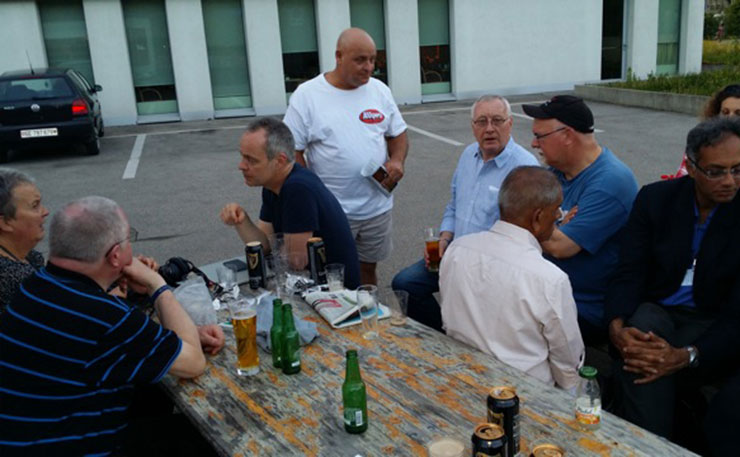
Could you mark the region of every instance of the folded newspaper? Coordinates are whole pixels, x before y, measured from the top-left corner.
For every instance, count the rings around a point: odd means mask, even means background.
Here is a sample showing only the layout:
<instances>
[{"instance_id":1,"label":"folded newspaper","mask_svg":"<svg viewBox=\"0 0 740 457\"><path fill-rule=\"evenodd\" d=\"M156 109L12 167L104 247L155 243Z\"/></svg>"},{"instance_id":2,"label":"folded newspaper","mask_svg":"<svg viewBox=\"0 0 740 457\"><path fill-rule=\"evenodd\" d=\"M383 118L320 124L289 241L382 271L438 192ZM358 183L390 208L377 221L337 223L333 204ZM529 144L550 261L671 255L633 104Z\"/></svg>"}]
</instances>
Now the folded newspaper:
<instances>
[{"instance_id":1,"label":"folded newspaper","mask_svg":"<svg viewBox=\"0 0 740 457\"><path fill-rule=\"evenodd\" d=\"M310 290L303 294L304 300L310 305L334 328L343 328L361 323L360 311L357 305L356 295L356 291L344 290L333 292L322 291L314 289ZM390 318L391 314L389 308L383 304L379 304L379 312L378 319Z\"/></svg>"}]
</instances>

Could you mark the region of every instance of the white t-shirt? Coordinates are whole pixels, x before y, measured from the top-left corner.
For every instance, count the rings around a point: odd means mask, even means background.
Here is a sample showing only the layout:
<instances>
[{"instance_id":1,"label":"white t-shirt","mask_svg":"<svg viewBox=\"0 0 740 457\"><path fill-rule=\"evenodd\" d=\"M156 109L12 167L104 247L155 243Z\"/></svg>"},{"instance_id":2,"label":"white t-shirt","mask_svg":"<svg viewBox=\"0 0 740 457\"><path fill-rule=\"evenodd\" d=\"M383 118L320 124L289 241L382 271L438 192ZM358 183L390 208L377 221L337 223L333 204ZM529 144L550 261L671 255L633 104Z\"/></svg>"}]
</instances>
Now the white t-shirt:
<instances>
[{"instance_id":1,"label":"white t-shirt","mask_svg":"<svg viewBox=\"0 0 740 457\"><path fill-rule=\"evenodd\" d=\"M300 85L290 98L289 106L283 120L294 136L296 150L304 150L309 168L316 173L339 201L348 218L354 220L365 220L391 210L393 203L392 197L386 197L368 178L361 176L361 170L371 160L380 165L386 162L388 157L385 137L395 137L406 131L406 125L388 87L378 80L371 77L368 83L352 90L342 90L331 85L322 74Z\"/></svg>"}]
</instances>

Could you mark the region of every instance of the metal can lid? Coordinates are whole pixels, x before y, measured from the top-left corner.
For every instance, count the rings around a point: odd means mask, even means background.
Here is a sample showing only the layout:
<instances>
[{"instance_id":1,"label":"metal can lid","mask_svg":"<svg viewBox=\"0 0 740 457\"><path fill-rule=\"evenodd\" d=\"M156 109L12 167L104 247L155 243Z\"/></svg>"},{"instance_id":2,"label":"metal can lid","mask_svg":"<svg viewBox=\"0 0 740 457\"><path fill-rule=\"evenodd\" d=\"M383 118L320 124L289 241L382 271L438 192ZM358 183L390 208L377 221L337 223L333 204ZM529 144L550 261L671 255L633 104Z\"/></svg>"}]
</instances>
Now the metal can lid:
<instances>
[{"instance_id":1,"label":"metal can lid","mask_svg":"<svg viewBox=\"0 0 740 457\"><path fill-rule=\"evenodd\" d=\"M503 428L496 424L490 423L482 423L475 427L474 434L478 437L482 439L489 440L494 440L499 439L504 436L504 432Z\"/></svg>"},{"instance_id":2,"label":"metal can lid","mask_svg":"<svg viewBox=\"0 0 740 457\"><path fill-rule=\"evenodd\" d=\"M586 366L584 365L579 371L580 376L588 379L592 379L596 377L598 373L598 370L594 367L590 366Z\"/></svg>"},{"instance_id":3,"label":"metal can lid","mask_svg":"<svg viewBox=\"0 0 740 457\"><path fill-rule=\"evenodd\" d=\"M246 243L246 246L250 247L261 246L261 242L259 241L251 241Z\"/></svg>"},{"instance_id":4,"label":"metal can lid","mask_svg":"<svg viewBox=\"0 0 740 457\"><path fill-rule=\"evenodd\" d=\"M514 387L508 386L496 386L490 389L489 395L494 398L503 400L507 400L516 397L516 391Z\"/></svg>"},{"instance_id":5,"label":"metal can lid","mask_svg":"<svg viewBox=\"0 0 740 457\"><path fill-rule=\"evenodd\" d=\"M565 455L565 451L560 447L554 444L548 443L535 446L533 450L531 455L534 457L562 457Z\"/></svg>"}]
</instances>

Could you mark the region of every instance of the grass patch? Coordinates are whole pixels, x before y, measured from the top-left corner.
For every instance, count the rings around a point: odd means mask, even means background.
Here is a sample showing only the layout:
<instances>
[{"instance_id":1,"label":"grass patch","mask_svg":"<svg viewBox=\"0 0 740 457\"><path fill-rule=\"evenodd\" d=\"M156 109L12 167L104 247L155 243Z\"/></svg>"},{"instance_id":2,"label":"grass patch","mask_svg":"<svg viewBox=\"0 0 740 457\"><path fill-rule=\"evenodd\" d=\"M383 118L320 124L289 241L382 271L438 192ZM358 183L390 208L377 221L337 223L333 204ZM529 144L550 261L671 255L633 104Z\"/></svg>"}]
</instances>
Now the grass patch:
<instances>
[{"instance_id":1,"label":"grass patch","mask_svg":"<svg viewBox=\"0 0 740 457\"><path fill-rule=\"evenodd\" d=\"M649 75L646 79L641 80L628 75L627 81L606 84L611 87L662 92L666 92L697 95L711 95L716 91L729 84L736 84L740 79L740 65L724 68L717 70L695 74L666 76L661 76Z\"/></svg>"},{"instance_id":2,"label":"grass patch","mask_svg":"<svg viewBox=\"0 0 740 457\"><path fill-rule=\"evenodd\" d=\"M740 40L736 39L719 41L709 40L703 40L703 63L710 64L740 65Z\"/></svg>"}]
</instances>

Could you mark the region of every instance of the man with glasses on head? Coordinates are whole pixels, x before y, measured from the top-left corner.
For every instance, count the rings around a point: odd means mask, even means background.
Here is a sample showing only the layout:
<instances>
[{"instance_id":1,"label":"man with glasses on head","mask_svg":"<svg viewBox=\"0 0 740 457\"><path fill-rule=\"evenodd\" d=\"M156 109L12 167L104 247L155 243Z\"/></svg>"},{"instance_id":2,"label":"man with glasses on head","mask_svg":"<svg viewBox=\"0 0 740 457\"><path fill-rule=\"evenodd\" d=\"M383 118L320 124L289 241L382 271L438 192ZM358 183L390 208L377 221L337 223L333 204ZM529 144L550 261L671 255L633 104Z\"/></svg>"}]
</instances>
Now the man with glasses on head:
<instances>
[{"instance_id":1,"label":"man with glasses on head","mask_svg":"<svg viewBox=\"0 0 740 457\"><path fill-rule=\"evenodd\" d=\"M688 134L686 150L689 177L649 184L640 190L625 228L619 266L606 298L606 314L611 341L623 357L616 375L623 395L616 412L625 418L659 435L670 438L674 421L674 403L680 389L729 379L711 404L707 424L708 442L716 455L733 455L737 453L735 434L740 427L740 345L736 342L740 331L740 179L740 121L727 119L711 119L696 126Z\"/></svg>"},{"instance_id":2,"label":"man with glasses on head","mask_svg":"<svg viewBox=\"0 0 740 457\"><path fill-rule=\"evenodd\" d=\"M67 204L53 216L50 225L50 257L47 265L25 280L0 321L0 455L106 455L121 449L129 420L128 411L136 385L155 383L168 373L184 378L196 377L204 371L205 363L197 329L161 276L132 255L131 241L135 236L122 209L114 201L101 197L87 197ZM159 325L126 301L106 293L119 278L125 278L130 289L148 295L158 315Z\"/></svg>"},{"instance_id":3,"label":"man with glasses on head","mask_svg":"<svg viewBox=\"0 0 740 457\"><path fill-rule=\"evenodd\" d=\"M534 118L532 130L534 136L532 147L538 149L546 162L555 173L563 189L563 210L568 211L572 219L556 228L549 240L542 242L542 248L547 257L569 275L578 309L579 325L586 345L600 344L607 341L607 331L603 316L604 295L617 263L619 231L625 224L638 188L633 172L607 148L600 145L595 139L593 114L581 98L567 95L559 95L540 105L523 105L524 112Z\"/></svg>"},{"instance_id":4,"label":"man with glasses on head","mask_svg":"<svg viewBox=\"0 0 740 457\"><path fill-rule=\"evenodd\" d=\"M451 197L445 210L440 228L439 254L441 258L453 239L472 233L487 231L499 218L498 195L501 184L511 170L522 165L540 165L535 157L515 142L511 136L513 122L509 102L503 97L492 95L484 95L475 102L471 109L471 126L477 142L467 146L461 155L451 183ZM409 292L408 316L442 332L442 320L439 304L432 294L439 291L439 274L427 270L428 261L425 250L425 258L399 272L393 279L392 288Z\"/></svg>"}]
</instances>

